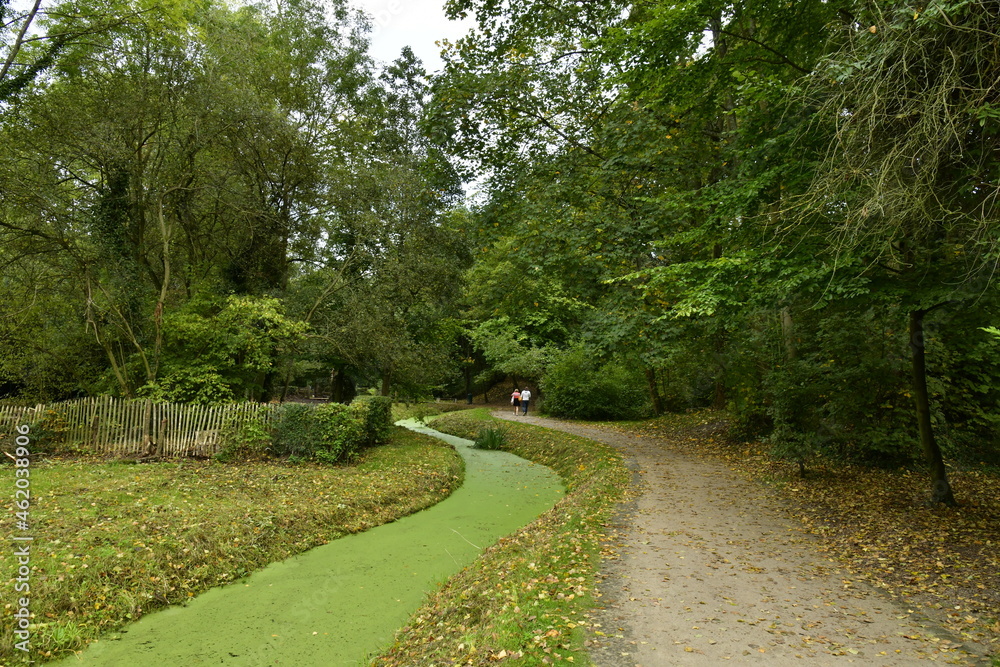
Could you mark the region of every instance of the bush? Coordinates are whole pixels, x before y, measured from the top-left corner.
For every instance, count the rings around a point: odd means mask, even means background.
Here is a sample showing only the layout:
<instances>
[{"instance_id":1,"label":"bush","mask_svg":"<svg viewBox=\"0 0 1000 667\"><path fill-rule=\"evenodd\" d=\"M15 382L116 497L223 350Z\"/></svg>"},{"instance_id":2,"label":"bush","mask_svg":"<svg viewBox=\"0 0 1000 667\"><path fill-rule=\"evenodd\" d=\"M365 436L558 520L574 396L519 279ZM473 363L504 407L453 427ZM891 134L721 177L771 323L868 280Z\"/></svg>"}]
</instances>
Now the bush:
<instances>
[{"instance_id":1,"label":"bush","mask_svg":"<svg viewBox=\"0 0 1000 667\"><path fill-rule=\"evenodd\" d=\"M279 456L287 456L294 459L314 459L333 464L350 460L360 449L386 442L391 432L391 401L386 397L371 397L346 405L338 403L327 403L315 407L307 404L287 403L279 407L272 431L272 451Z\"/></svg>"},{"instance_id":2,"label":"bush","mask_svg":"<svg viewBox=\"0 0 1000 667\"><path fill-rule=\"evenodd\" d=\"M645 379L640 369L630 368L620 362L613 360L602 364L584 347L576 347L564 353L558 357L541 382L541 390L545 397L544 408L545 413L561 417L597 420L638 419L648 416L651 410Z\"/></svg>"},{"instance_id":3,"label":"bush","mask_svg":"<svg viewBox=\"0 0 1000 667\"><path fill-rule=\"evenodd\" d=\"M138 397L148 398L156 402L169 402L202 405L220 405L234 401L235 397L230 387L222 376L212 368L190 367L192 368L178 368L160 378L158 381L144 385L138 390Z\"/></svg>"},{"instance_id":4,"label":"bush","mask_svg":"<svg viewBox=\"0 0 1000 667\"><path fill-rule=\"evenodd\" d=\"M272 435L266 420L266 412L262 412L251 418L232 418L223 425L220 434L220 449L215 455L215 459L224 463L247 460L264 460L272 450Z\"/></svg>"},{"instance_id":5,"label":"bush","mask_svg":"<svg viewBox=\"0 0 1000 667\"><path fill-rule=\"evenodd\" d=\"M776 456L801 462L818 455L845 462L892 467L908 464L919 457L912 417L913 404L909 394L909 362L892 351L906 349L908 337L907 331L889 328L899 321L898 313L872 311L864 314L824 312L821 320L813 323L805 313L797 321L797 331L803 336L794 359L784 359L763 375L764 395L761 401L775 426L768 439Z\"/></svg>"},{"instance_id":6,"label":"bush","mask_svg":"<svg viewBox=\"0 0 1000 667\"><path fill-rule=\"evenodd\" d=\"M365 412L363 404L354 404L349 406L337 403L325 403L313 409L313 418L315 422L315 431L317 438L312 451L314 458L327 463L334 464L349 460L365 445Z\"/></svg>"},{"instance_id":7,"label":"bush","mask_svg":"<svg viewBox=\"0 0 1000 667\"><path fill-rule=\"evenodd\" d=\"M373 396L358 399L353 403L364 406L364 446L373 446L387 442L391 434L393 425L392 412L392 402L390 398L385 396Z\"/></svg>"},{"instance_id":8,"label":"bush","mask_svg":"<svg viewBox=\"0 0 1000 667\"><path fill-rule=\"evenodd\" d=\"M313 417L314 408L308 404L294 403L286 403L278 406L272 430L272 451L278 456L286 456L292 458L310 458L315 450L319 438L316 420Z\"/></svg>"},{"instance_id":9,"label":"bush","mask_svg":"<svg viewBox=\"0 0 1000 667\"><path fill-rule=\"evenodd\" d=\"M484 427L480 429L474 443L473 447L477 449L490 450L500 450L506 448L509 433L509 429L503 425L492 426Z\"/></svg>"}]
</instances>

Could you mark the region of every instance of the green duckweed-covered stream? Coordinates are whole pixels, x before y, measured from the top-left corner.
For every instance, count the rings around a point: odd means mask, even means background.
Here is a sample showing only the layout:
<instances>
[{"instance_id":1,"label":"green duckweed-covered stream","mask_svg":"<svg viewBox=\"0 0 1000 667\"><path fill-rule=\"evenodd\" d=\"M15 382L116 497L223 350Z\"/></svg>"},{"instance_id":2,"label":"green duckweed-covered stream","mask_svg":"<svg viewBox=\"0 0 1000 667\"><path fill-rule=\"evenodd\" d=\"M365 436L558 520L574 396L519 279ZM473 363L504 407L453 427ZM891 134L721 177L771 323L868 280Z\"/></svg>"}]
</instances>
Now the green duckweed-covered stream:
<instances>
[{"instance_id":1,"label":"green duckweed-covered stream","mask_svg":"<svg viewBox=\"0 0 1000 667\"><path fill-rule=\"evenodd\" d=\"M394 633L420 605L428 592L475 559L482 549L533 520L563 497L563 484L553 471L506 453L471 449L472 443L410 422L402 425L440 438L455 446L466 461L464 486L436 506L374 529L345 537L269 567L231 585L206 592L185 605L148 615L115 638L95 642L84 652L59 663L130 667L141 665L171 667L203 664L324 666L361 665L391 641Z\"/></svg>"}]
</instances>

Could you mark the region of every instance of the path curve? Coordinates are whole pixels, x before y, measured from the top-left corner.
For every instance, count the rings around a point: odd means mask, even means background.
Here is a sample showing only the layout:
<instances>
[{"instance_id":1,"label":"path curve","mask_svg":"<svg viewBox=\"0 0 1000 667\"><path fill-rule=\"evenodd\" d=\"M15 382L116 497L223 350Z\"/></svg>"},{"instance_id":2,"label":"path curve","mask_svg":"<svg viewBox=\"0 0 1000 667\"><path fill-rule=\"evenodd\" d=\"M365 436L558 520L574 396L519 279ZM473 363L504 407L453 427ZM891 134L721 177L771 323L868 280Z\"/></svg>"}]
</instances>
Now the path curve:
<instances>
[{"instance_id":1,"label":"path curve","mask_svg":"<svg viewBox=\"0 0 1000 667\"><path fill-rule=\"evenodd\" d=\"M624 454L638 486L638 497L621 508L615 528L619 539L617 558L603 562L601 592L603 607L593 617L595 634L588 645L592 660L601 667L652 667L681 665L756 664L780 667L787 665L857 665L897 667L934 662L962 665L991 665L989 659L970 652L936 624L851 577L818 551L815 539L765 489L746 480L719 462L690 455L680 439L642 437L601 427L532 416L517 416L503 410L493 413L499 418L557 429L611 445Z\"/></svg>"}]
</instances>

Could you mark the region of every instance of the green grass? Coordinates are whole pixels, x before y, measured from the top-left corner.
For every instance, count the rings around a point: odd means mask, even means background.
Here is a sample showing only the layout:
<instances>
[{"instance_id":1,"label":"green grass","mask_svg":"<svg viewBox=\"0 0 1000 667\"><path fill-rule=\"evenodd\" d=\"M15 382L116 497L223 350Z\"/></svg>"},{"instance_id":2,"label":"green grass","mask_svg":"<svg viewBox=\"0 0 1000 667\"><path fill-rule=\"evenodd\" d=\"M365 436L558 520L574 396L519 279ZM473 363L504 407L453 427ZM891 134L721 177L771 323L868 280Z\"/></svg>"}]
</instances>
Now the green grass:
<instances>
[{"instance_id":1,"label":"green grass","mask_svg":"<svg viewBox=\"0 0 1000 667\"><path fill-rule=\"evenodd\" d=\"M562 661L589 665L584 644L589 612L596 606L594 593L602 548L610 541L604 529L629 485L630 475L618 453L608 446L571 435L523 424L506 422L508 429L506 450L554 469L567 484L567 497L533 523L486 550L477 561L447 582L411 619L410 623L398 633L395 644L372 664L391 666L462 664L492 664L500 659L511 665L534 665ZM473 440L481 429L497 423L484 408L440 416L431 423L433 428Z\"/></svg>"},{"instance_id":2,"label":"green grass","mask_svg":"<svg viewBox=\"0 0 1000 667\"><path fill-rule=\"evenodd\" d=\"M132 464L69 460L32 463L30 522L31 547L30 608L35 615L31 632L32 657L57 658L156 609L183 601L209 588L234 581L262 567L349 533L361 531L433 505L460 485L464 471L458 453L438 440L396 428L389 444L364 451L355 465L338 467L315 464L195 462ZM15 648L13 605L7 604L0 634L0 664L15 664L23 657ZM10 547L0 555L0 566L11 577L5 585L12 593L17 565ZM14 511L8 511L0 523L8 536L14 534ZM8 465L3 473L13 481L13 468Z\"/></svg>"},{"instance_id":3,"label":"green grass","mask_svg":"<svg viewBox=\"0 0 1000 667\"><path fill-rule=\"evenodd\" d=\"M454 411L467 410L469 405L463 402L445 402L398 403L394 403L392 407L392 418L394 422L405 419L413 419L424 422L430 418Z\"/></svg>"}]
</instances>

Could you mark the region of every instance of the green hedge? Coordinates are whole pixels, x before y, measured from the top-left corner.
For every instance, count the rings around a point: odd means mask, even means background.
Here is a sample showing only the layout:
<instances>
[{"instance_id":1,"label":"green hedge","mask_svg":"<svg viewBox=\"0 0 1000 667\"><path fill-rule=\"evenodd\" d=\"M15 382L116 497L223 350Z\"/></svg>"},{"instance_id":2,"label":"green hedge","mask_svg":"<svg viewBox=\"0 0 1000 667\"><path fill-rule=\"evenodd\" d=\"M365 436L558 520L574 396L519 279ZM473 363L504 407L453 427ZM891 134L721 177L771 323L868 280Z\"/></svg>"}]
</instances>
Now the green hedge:
<instances>
[{"instance_id":1,"label":"green hedge","mask_svg":"<svg viewBox=\"0 0 1000 667\"><path fill-rule=\"evenodd\" d=\"M386 442L391 432L391 401L385 397L372 397L356 401L350 405L328 403L317 406L299 403L285 403L277 407L270 431L270 443L267 450L270 455L298 460L316 460L334 464L351 460L361 449ZM257 429L233 428L218 458L223 461L244 458L241 454L252 451L260 452L259 438L252 447L242 441L249 435L257 435Z\"/></svg>"},{"instance_id":2,"label":"green hedge","mask_svg":"<svg viewBox=\"0 0 1000 667\"><path fill-rule=\"evenodd\" d=\"M311 458L319 439L318 425L314 417L314 406L300 403L286 403L277 407L272 427L271 436L272 441L271 452L277 456L295 459L302 458Z\"/></svg>"},{"instance_id":3,"label":"green hedge","mask_svg":"<svg viewBox=\"0 0 1000 667\"><path fill-rule=\"evenodd\" d=\"M386 396L373 396L355 399L353 405L364 405L364 432L365 446L373 446L387 442L392 431L394 421L392 417L392 400Z\"/></svg>"}]
</instances>

